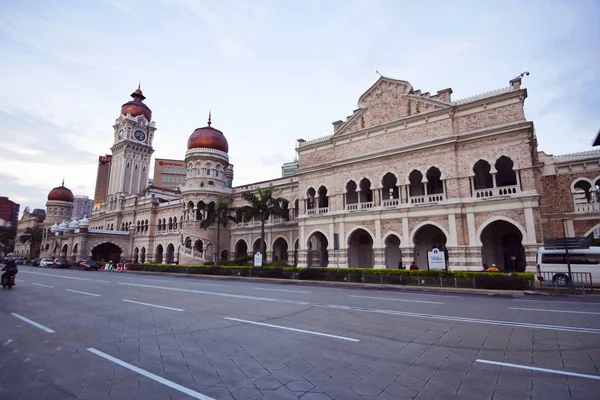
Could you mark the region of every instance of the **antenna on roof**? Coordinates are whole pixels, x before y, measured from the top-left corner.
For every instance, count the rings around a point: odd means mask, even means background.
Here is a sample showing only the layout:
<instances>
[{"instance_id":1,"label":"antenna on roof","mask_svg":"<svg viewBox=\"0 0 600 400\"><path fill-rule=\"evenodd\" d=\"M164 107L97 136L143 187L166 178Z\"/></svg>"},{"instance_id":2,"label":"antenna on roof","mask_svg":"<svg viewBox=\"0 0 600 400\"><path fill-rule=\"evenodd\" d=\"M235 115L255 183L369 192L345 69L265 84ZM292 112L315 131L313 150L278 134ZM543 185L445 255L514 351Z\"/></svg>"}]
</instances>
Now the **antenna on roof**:
<instances>
[{"instance_id":1,"label":"antenna on roof","mask_svg":"<svg viewBox=\"0 0 600 400\"><path fill-rule=\"evenodd\" d=\"M383 77L383 76L378 70L374 71L379 75L381 76L379 77Z\"/></svg>"}]
</instances>

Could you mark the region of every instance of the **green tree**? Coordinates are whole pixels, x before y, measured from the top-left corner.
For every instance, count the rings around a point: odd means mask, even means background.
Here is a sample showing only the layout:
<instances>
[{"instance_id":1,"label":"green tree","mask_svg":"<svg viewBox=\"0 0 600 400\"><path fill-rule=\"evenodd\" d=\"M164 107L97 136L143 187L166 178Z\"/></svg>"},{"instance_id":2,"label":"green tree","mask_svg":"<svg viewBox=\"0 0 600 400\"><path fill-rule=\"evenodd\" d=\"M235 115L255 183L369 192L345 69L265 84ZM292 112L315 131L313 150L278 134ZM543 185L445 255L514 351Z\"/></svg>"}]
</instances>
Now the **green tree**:
<instances>
[{"instance_id":1,"label":"green tree","mask_svg":"<svg viewBox=\"0 0 600 400\"><path fill-rule=\"evenodd\" d=\"M35 226L34 228L30 227L26 228L24 234L20 236L19 240L24 244L29 243L30 245L30 258L36 258L39 256L40 246L42 242L43 238L43 231L41 227Z\"/></svg>"},{"instance_id":2,"label":"green tree","mask_svg":"<svg viewBox=\"0 0 600 400\"><path fill-rule=\"evenodd\" d=\"M265 227L264 229L265 222L271 215L281 217L286 220L289 220L289 211L288 207L289 203L285 198L273 198L274 189L272 185L267 188L262 189L258 186L256 193L252 192L244 192L241 197L250 204L237 209L238 215L247 221L252 219L261 221L261 234L260 251L264 260L266 260L265 255L266 251L265 246Z\"/></svg>"},{"instance_id":3,"label":"green tree","mask_svg":"<svg viewBox=\"0 0 600 400\"><path fill-rule=\"evenodd\" d=\"M2 247L2 251L6 254L10 253L14 251L14 247L16 235L16 227L8 227L2 226L0 229L0 243Z\"/></svg>"},{"instance_id":4,"label":"green tree","mask_svg":"<svg viewBox=\"0 0 600 400\"><path fill-rule=\"evenodd\" d=\"M235 222L236 218L232 214L237 210L234 208L229 206L229 204L221 195L216 202L211 202L207 204L201 204L201 210L206 210L206 218L201 222L200 226L205 230L211 226L216 225L217 230L216 254L213 258L213 265L217 265L220 255L220 233L221 227L226 228L228 227L229 222Z\"/></svg>"}]
</instances>

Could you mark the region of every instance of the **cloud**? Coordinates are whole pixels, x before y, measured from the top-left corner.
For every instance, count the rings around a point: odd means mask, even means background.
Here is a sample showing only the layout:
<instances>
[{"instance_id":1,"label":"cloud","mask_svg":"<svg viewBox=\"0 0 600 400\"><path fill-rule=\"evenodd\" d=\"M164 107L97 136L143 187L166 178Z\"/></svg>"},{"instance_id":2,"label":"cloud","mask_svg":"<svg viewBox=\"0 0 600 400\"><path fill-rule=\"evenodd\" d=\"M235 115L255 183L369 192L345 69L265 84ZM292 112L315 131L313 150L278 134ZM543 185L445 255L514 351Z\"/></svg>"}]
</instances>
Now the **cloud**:
<instances>
[{"instance_id":1,"label":"cloud","mask_svg":"<svg viewBox=\"0 0 600 400\"><path fill-rule=\"evenodd\" d=\"M20 205L20 212L22 213L27 205L32 210L35 208L41 208L45 209L45 201L49 192L48 188L37 185L26 185L21 183L18 177L13 176L0 172L0 182L2 182L3 190L3 195L14 201Z\"/></svg>"}]
</instances>

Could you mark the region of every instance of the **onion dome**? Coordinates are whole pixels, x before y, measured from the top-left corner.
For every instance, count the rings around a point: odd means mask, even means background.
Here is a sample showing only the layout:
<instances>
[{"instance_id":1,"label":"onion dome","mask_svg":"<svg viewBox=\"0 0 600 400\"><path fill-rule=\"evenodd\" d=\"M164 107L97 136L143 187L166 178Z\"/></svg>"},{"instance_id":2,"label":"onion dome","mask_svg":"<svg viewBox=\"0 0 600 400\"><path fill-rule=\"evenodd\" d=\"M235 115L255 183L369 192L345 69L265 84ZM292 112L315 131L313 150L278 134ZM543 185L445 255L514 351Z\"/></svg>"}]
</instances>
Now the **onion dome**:
<instances>
[{"instance_id":1,"label":"onion dome","mask_svg":"<svg viewBox=\"0 0 600 400\"><path fill-rule=\"evenodd\" d=\"M79 228L88 228L89 226L89 221L85 215L84 216L81 220L80 220L78 224L79 224Z\"/></svg>"},{"instance_id":2,"label":"onion dome","mask_svg":"<svg viewBox=\"0 0 600 400\"><path fill-rule=\"evenodd\" d=\"M58 231L61 232L63 232L67 230L68 228L68 226L64 220L58 227Z\"/></svg>"},{"instance_id":3,"label":"onion dome","mask_svg":"<svg viewBox=\"0 0 600 400\"><path fill-rule=\"evenodd\" d=\"M62 185L58 187L53 188L49 193L47 199L50 201L57 201L74 202L74 196L70 189L69 189L64 186L64 178L62 184Z\"/></svg>"},{"instance_id":4,"label":"onion dome","mask_svg":"<svg viewBox=\"0 0 600 400\"><path fill-rule=\"evenodd\" d=\"M59 225L58 227L57 223L55 223L51 226L50 231L52 233L56 233L58 231Z\"/></svg>"},{"instance_id":5,"label":"onion dome","mask_svg":"<svg viewBox=\"0 0 600 400\"><path fill-rule=\"evenodd\" d=\"M211 126L211 114L209 113L208 125L205 127L197 128L188 139L187 147L188 149L201 148L207 148L219 150L228 153L228 143L223 133Z\"/></svg>"},{"instance_id":6,"label":"onion dome","mask_svg":"<svg viewBox=\"0 0 600 400\"><path fill-rule=\"evenodd\" d=\"M145 120L151 121L152 113L150 109L143 101L146 98L143 94L139 86L130 96L134 99L122 105L121 112L122 115L130 114L135 117L142 115L147 119Z\"/></svg>"},{"instance_id":7,"label":"onion dome","mask_svg":"<svg viewBox=\"0 0 600 400\"><path fill-rule=\"evenodd\" d=\"M77 229L79 228L79 224L77 220L75 219L74 219L69 223L68 228L71 229Z\"/></svg>"}]
</instances>

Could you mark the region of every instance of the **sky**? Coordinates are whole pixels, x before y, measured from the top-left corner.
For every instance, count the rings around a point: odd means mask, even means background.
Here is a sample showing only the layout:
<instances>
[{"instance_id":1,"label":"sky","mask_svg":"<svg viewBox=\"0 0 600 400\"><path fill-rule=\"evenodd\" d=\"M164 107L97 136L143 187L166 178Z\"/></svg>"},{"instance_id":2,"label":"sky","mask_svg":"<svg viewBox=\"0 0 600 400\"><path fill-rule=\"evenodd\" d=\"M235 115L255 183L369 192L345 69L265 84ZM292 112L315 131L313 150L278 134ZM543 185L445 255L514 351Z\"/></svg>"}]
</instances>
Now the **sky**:
<instances>
[{"instance_id":1,"label":"sky","mask_svg":"<svg viewBox=\"0 0 600 400\"><path fill-rule=\"evenodd\" d=\"M332 121L343 120L357 107L358 98L379 78L376 71L388 77L405 80L424 93L452 87L454 100L508 86L508 81L526 70L531 73L522 80L529 96L525 103L526 118L534 122L540 151L559 154L591 150L591 141L600 127L600 23L600 2L596 0L558 1L495 1L311 0L296 1L264 0L0 0L0 194L31 208L44 208L48 191L64 182L76 195L94 196L98 156L111 153L113 126L122 106L140 83L158 129L154 141L154 157L184 159L188 136L197 128L206 125L208 113L212 111L212 126L222 131L228 139L230 161L234 166L234 186L280 177L282 163L294 160L296 139L310 140L333 133Z\"/></svg>"}]
</instances>

